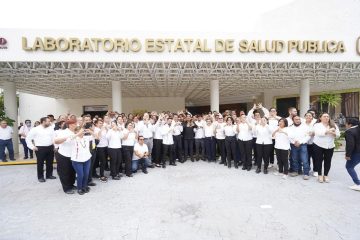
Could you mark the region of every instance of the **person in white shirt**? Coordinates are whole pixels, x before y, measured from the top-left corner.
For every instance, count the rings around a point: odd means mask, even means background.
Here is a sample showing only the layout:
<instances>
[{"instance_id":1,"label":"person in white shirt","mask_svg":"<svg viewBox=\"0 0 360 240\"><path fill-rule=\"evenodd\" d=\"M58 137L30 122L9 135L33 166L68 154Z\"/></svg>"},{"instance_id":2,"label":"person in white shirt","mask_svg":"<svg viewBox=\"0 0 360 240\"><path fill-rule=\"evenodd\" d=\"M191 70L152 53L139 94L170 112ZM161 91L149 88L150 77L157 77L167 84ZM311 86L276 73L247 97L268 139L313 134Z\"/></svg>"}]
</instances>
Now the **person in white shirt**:
<instances>
[{"instance_id":1,"label":"person in white shirt","mask_svg":"<svg viewBox=\"0 0 360 240\"><path fill-rule=\"evenodd\" d=\"M99 119L94 121L95 126L94 133L99 141L96 148L96 155L97 161L99 164L100 173L100 177L99 180L104 183L107 182L107 177L105 177L104 173L106 168L107 158L108 152L107 154L108 148L108 141L106 137L107 131L108 133L108 128L105 126L103 121Z\"/></svg>"},{"instance_id":2,"label":"person in white shirt","mask_svg":"<svg viewBox=\"0 0 360 240\"><path fill-rule=\"evenodd\" d=\"M111 174L113 180L120 180L121 176L120 171L120 166L122 163L122 149L121 140L124 136L123 133L118 126L116 122L112 122L112 128L107 132L106 137L108 141L108 151L110 158L110 176Z\"/></svg>"},{"instance_id":3,"label":"person in white shirt","mask_svg":"<svg viewBox=\"0 0 360 240\"><path fill-rule=\"evenodd\" d=\"M290 164L293 166L290 168L294 171L289 174L293 177L298 176L301 171L301 164L303 167L303 175L304 173L303 179L308 181L309 177L309 170L310 170L308 162L308 157L307 144L310 138L308 130L304 123L302 125L300 116L294 116L292 120L293 125L289 127L289 137L291 145L291 157Z\"/></svg>"},{"instance_id":4,"label":"person in white shirt","mask_svg":"<svg viewBox=\"0 0 360 240\"><path fill-rule=\"evenodd\" d=\"M317 165L316 169L318 172L318 180L320 183L325 182L330 182L328 175L331 167L331 162L335 146L335 138L340 137L340 132L338 126L332 121L331 121L328 113L324 113L319 116L319 122L314 125L314 134L315 132L313 143L314 141L314 153L315 161ZM324 164L324 171L322 175L322 170Z\"/></svg>"},{"instance_id":5,"label":"person in white shirt","mask_svg":"<svg viewBox=\"0 0 360 240\"><path fill-rule=\"evenodd\" d=\"M256 173L260 173L261 171L261 167L263 161L264 163L264 171L263 169L264 174L268 174L268 168L272 146L272 132L268 124L267 118L266 117L262 117L260 123L261 124L256 125L255 128L255 133L257 137L256 140L257 162L257 166Z\"/></svg>"},{"instance_id":6,"label":"person in white shirt","mask_svg":"<svg viewBox=\"0 0 360 240\"><path fill-rule=\"evenodd\" d=\"M144 143L147 145L149 152L148 160L150 164L151 163L152 163L152 154L154 144L153 140L155 129L154 120L149 118L149 115L146 111L143 116L142 121L139 122L137 126L138 130L138 134L143 136L145 140L144 139Z\"/></svg>"},{"instance_id":7,"label":"person in white shirt","mask_svg":"<svg viewBox=\"0 0 360 240\"><path fill-rule=\"evenodd\" d=\"M134 124L130 122L129 124L128 122L126 127L123 131L122 146L123 156L125 164L125 173L127 177L133 177L132 172L132 159L134 150L134 146L137 140L138 134L134 128Z\"/></svg>"},{"instance_id":8,"label":"person in white shirt","mask_svg":"<svg viewBox=\"0 0 360 240\"><path fill-rule=\"evenodd\" d=\"M242 170L245 170L250 171L252 166L252 141L253 137L252 130L253 126L247 121L247 118L245 114L242 114L238 119L236 125L236 129L238 142L240 150L241 156L241 161L243 162L243 166Z\"/></svg>"},{"instance_id":9,"label":"person in white shirt","mask_svg":"<svg viewBox=\"0 0 360 240\"><path fill-rule=\"evenodd\" d=\"M188 156L189 156L191 161L194 162L193 149L194 145L195 135L194 128L195 130L196 126L191 116L191 115L188 114L185 119L183 123L183 129L184 149L184 161L182 162L186 161Z\"/></svg>"},{"instance_id":10,"label":"person in white shirt","mask_svg":"<svg viewBox=\"0 0 360 240\"><path fill-rule=\"evenodd\" d=\"M220 113L218 116L218 120L214 122L215 128L215 135L217 147L219 151L220 155L220 160L221 158L220 164L224 164L225 166L227 165L226 158L225 138L223 127L227 124L223 122L225 121L224 120L223 117Z\"/></svg>"},{"instance_id":11,"label":"person in white shirt","mask_svg":"<svg viewBox=\"0 0 360 240\"><path fill-rule=\"evenodd\" d=\"M288 110L289 116L285 119L288 121L288 125L289 127L293 125L293 117L298 115L297 109L295 107L292 107L288 108Z\"/></svg>"},{"instance_id":12,"label":"person in white shirt","mask_svg":"<svg viewBox=\"0 0 360 240\"><path fill-rule=\"evenodd\" d=\"M138 138L138 142L134 144L134 150L132 158L132 170L135 174L136 173L139 165L140 163L143 173L147 174L148 173L147 168L147 162L148 162L147 158L149 155L149 151L147 146L144 142L144 137L140 135Z\"/></svg>"},{"instance_id":13,"label":"person in white shirt","mask_svg":"<svg viewBox=\"0 0 360 240\"><path fill-rule=\"evenodd\" d=\"M199 161L199 159L205 160L205 149L204 136L205 138L204 132L204 128L205 122L203 119L202 115L198 115L197 118L197 120L195 122L196 128L194 128L195 136L195 157L196 161Z\"/></svg>"},{"instance_id":14,"label":"person in white shirt","mask_svg":"<svg viewBox=\"0 0 360 240\"><path fill-rule=\"evenodd\" d=\"M272 107L269 110L269 117L268 119L269 125L273 133L278 127L278 123L281 118L282 117L277 116L277 112L276 108ZM273 143L272 145L273 147L270 154L270 159L269 168L271 168L273 166L274 162L274 153L275 147L274 149L275 144L275 140L273 137L272 141Z\"/></svg>"},{"instance_id":15,"label":"person in white shirt","mask_svg":"<svg viewBox=\"0 0 360 240\"><path fill-rule=\"evenodd\" d=\"M232 119L233 118L229 116L227 117L226 118L226 124L223 128L224 133L225 137L225 143L227 164L228 168L231 168L231 162L233 159L235 168L238 168L239 163L238 162L236 158L236 127L234 124L234 120Z\"/></svg>"},{"instance_id":16,"label":"person in white shirt","mask_svg":"<svg viewBox=\"0 0 360 240\"><path fill-rule=\"evenodd\" d=\"M257 138L255 129L256 125L259 125L261 121L262 116L268 117L269 113L267 109L263 107L261 103L257 104L254 104L252 109L248 112L247 117L247 121L253 126L253 136L252 145L254 158L254 162L258 161L257 160L257 153L256 142Z\"/></svg>"},{"instance_id":17,"label":"person in white shirt","mask_svg":"<svg viewBox=\"0 0 360 240\"><path fill-rule=\"evenodd\" d=\"M58 130L58 134L54 139L54 144L58 144L58 151L54 154L57 162L57 170L63 190L67 194L74 194L74 185L76 177L75 171L72 165L71 157L72 151L72 140L76 137L75 130L77 126L76 119L71 119L66 122L67 129L62 130ZM82 132L79 132L78 135L82 134Z\"/></svg>"},{"instance_id":18,"label":"person in white shirt","mask_svg":"<svg viewBox=\"0 0 360 240\"><path fill-rule=\"evenodd\" d=\"M5 158L5 149L6 147L9 153L9 157L11 161L15 161L14 154L13 143L12 141L13 129L6 124L8 123L4 120L1 121L0 132L0 160L4 161L2 162L7 162L7 160Z\"/></svg>"},{"instance_id":19,"label":"person in white shirt","mask_svg":"<svg viewBox=\"0 0 360 240\"><path fill-rule=\"evenodd\" d=\"M90 172L91 160L92 155L90 151L90 143L89 138L85 138L84 134L90 131L90 129L78 128L75 131L76 136L72 137L71 146L71 157L72 165L76 173L77 191L81 195L90 191L90 189L88 186L88 180Z\"/></svg>"},{"instance_id":20,"label":"person in white shirt","mask_svg":"<svg viewBox=\"0 0 360 240\"><path fill-rule=\"evenodd\" d=\"M288 173L289 164L289 160L290 140L288 134L288 124L286 119L285 118L281 118L278 122L278 127L272 134L273 137L275 141L275 148L277 159L278 166L278 170L280 174L283 174L283 179L287 179ZM275 176L279 173L275 172Z\"/></svg>"},{"instance_id":21,"label":"person in white shirt","mask_svg":"<svg viewBox=\"0 0 360 240\"><path fill-rule=\"evenodd\" d=\"M177 166L173 158L173 150L174 144L173 135L175 126L175 122L173 122L171 117L168 117L166 120L166 124L163 125L161 129L161 133L163 138L163 143L162 166L164 168L166 168L166 161L165 159L168 154L170 164L169 165Z\"/></svg>"},{"instance_id":22,"label":"person in white shirt","mask_svg":"<svg viewBox=\"0 0 360 240\"><path fill-rule=\"evenodd\" d=\"M48 117L44 117L40 119L40 125L30 130L26 138L27 146L35 152L37 159L37 174L39 182L45 182L43 167L45 161L46 163L46 179L57 179L53 174L54 149L54 129L51 125L50 119Z\"/></svg>"},{"instance_id":23,"label":"person in white shirt","mask_svg":"<svg viewBox=\"0 0 360 240\"><path fill-rule=\"evenodd\" d=\"M313 127L315 123L314 122L314 115L310 111L306 113L304 117L305 117L305 121L302 123L307 127L307 131L310 137L309 141L307 142L308 158L308 162L310 167L311 165L311 160L312 158L313 166L313 175L314 177L318 177L318 172L316 169L316 165L314 159L313 141L314 137L314 131Z\"/></svg>"},{"instance_id":24,"label":"person in white shirt","mask_svg":"<svg viewBox=\"0 0 360 240\"><path fill-rule=\"evenodd\" d=\"M216 161L216 150L215 131L215 123L212 122L212 118L211 117L207 117L209 118L206 118L206 123L204 126L204 133L205 139L204 137L205 149L205 154L206 152L208 162L214 161L215 163Z\"/></svg>"},{"instance_id":25,"label":"person in white shirt","mask_svg":"<svg viewBox=\"0 0 360 240\"><path fill-rule=\"evenodd\" d=\"M162 127L165 122L164 122L162 114L161 113L159 117L154 115L153 114L152 119L156 122L154 126L154 137L153 141L154 145L153 152L153 162L154 162L156 167L161 167L162 148L162 137L163 139L161 132Z\"/></svg>"},{"instance_id":26,"label":"person in white shirt","mask_svg":"<svg viewBox=\"0 0 360 240\"><path fill-rule=\"evenodd\" d=\"M30 154L30 159L33 159L33 151L27 147L26 140L25 140L28 133L31 129L32 128L31 121L29 120L25 120L25 124L20 128L19 133L20 137L20 141L23 146L24 150L24 159L28 159Z\"/></svg>"},{"instance_id":27,"label":"person in white shirt","mask_svg":"<svg viewBox=\"0 0 360 240\"><path fill-rule=\"evenodd\" d=\"M183 149L184 151L183 144L183 137L182 135L183 131L183 127L182 123L179 119L178 115L176 114L173 115L174 129L173 137L174 141L173 156L175 162L177 160L182 163L184 162L183 157Z\"/></svg>"}]
</instances>

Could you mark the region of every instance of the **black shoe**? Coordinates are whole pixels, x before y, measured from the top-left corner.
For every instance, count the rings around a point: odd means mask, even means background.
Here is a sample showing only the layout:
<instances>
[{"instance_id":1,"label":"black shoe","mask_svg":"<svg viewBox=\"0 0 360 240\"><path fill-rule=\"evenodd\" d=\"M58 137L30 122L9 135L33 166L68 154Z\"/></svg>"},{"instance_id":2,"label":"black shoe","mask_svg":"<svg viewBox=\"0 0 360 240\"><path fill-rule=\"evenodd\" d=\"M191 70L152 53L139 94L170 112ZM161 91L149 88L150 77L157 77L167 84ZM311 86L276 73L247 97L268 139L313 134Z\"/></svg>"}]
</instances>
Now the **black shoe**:
<instances>
[{"instance_id":1,"label":"black shoe","mask_svg":"<svg viewBox=\"0 0 360 240\"><path fill-rule=\"evenodd\" d=\"M50 177L46 177L46 179L52 179L52 180L57 178L54 176L48 176Z\"/></svg>"},{"instance_id":2,"label":"black shoe","mask_svg":"<svg viewBox=\"0 0 360 240\"><path fill-rule=\"evenodd\" d=\"M99 179L100 177L100 175L96 174L95 174L91 177Z\"/></svg>"},{"instance_id":3,"label":"black shoe","mask_svg":"<svg viewBox=\"0 0 360 240\"><path fill-rule=\"evenodd\" d=\"M16 161L16 159L10 159L10 161Z\"/></svg>"},{"instance_id":4,"label":"black shoe","mask_svg":"<svg viewBox=\"0 0 360 240\"><path fill-rule=\"evenodd\" d=\"M231 168L231 163L229 163L227 164L228 168Z\"/></svg>"},{"instance_id":5,"label":"black shoe","mask_svg":"<svg viewBox=\"0 0 360 240\"><path fill-rule=\"evenodd\" d=\"M88 183L88 186L96 186L96 183L95 183L91 181L91 182Z\"/></svg>"},{"instance_id":6,"label":"black shoe","mask_svg":"<svg viewBox=\"0 0 360 240\"><path fill-rule=\"evenodd\" d=\"M241 161L237 164L240 166L244 164L244 163L245 162Z\"/></svg>"},{"instance_id":7,"label":"black shoe","mask_svg":"<svg viewBox=\"0 0 360 240\"><path fill-rule=\"evenodd\" d=\"M43 178L38 179L39 182L45 182L47 181Z\"/></svg>"},{"instance_id":8,"label":"black shoe","mask_svg":"<svg viewBox=\"0 0 360 240\"><path fill-rule=\"evenodd\" d=\"M77 187L76 186L72 186L72 190L75 191L77 190Z\"/></svg>"},{"instance_id":9,"label":"black shoe","mask_svg":"<svg viewBox=\"0 0 360 240\"><path fill-rule=\"evenodd\" d=\"M5 159L1 161L5 162L9 162Z\"/></svg>"},{"instance_id":10,"label":"black shoe","mask_svg":"<svg viewBox=\"0 0 360 240\"><path fill-rule=\"evenodd\" d=\"M252 168L250 165L248 168L247 166L247 171L251 171L251 167Z\"/></svg>"},{"instance_id":11,"label":"black shoe","mask_svg":"<svg viewBox=\"0 0 360 240\"><path fill-rule=\"evenodd\" d=\"M154 164L150 164L152 165L148 166L148 168L155 168L155 165Z\"/></svg>"},{"instance_id":12,"label":"black shoe","mask_svg":"<svg viewBox=\"0 0 360 240\"><path fill-rule=\"evenodd\" d=\"M25 160L29 158L27 157L22 158Z\"/></svg>"},{"instance_id":13,"label":"black shoe","mask_svg":"<svg viewBox=\"0 0 360 240\"><path fill-rule=\"evenodd\" d=\"M168 165L177 166L176 163L171 163Z\"/></svg>"},{"instance_id":14,"label":"black shoe","mask_svg":"<svg viewBox=\"0 0 360 240\"><path fill-rule=\"evenodd\" d=\"M85 191L81 189L77 191L79 195L84 195L85 193Z\"/></svg>"},{"instance_id":15,"label":"black shoe","mask_svg":"<svg viewBox=\"0 0 360 240\"><path fill-rule=\"evenodd\" d=\"M90 192L90 187L87 186L87 187L82 190L86 193Z\"/></svg>"},{"instance_id":16,"label":"black shoe","mask_svg":"<svg viewBox=\"0 0 360 240\"><path fill-rule=\"evenodd\" d=\"M111 178L114 180L120 180L120 177L116 176Z\"/></svg>"},{"instance_id":17,"label":"black shoe","mask_svg":"<svg viewBox=\"0 0 360 240\"><path fill-rule=\"evenodd\" d=\"M242 170L246 170L247 169L245 165L244 167L243 165Z\"/></svg>"},{"instance_id":18,"label":"black shoe","mask_svg":"<svg viewBox=\"0 0 360 240\"><path fill-rule=\"evenodd\" d=\"M128 174L125 176L129 177L133 177L133 174Z\"/></svg>"},{"instance_id":19,"label":"black shoe","mask_svg":"<svg viewBox=\"0 0 360 240\"><path fill-rule=\"evenodd\" d=\"M70 190L66 190L65 193L68 194L73 194L76 192L72 189L68 189Z\"/></svg>"},{"instance_id":20,"label":"black shoe","mask_svg":"<svg viewBox=\"0 0 360 240\"><path fill-rule=\"evenodd\" d=\"M32 154L30 157L30 159L33 159L34 158Z\"/></svg>"},{"instance_id":21,"label":"black shoe","mask_svg":"<svg viewBox=\"0 0 360 240\"><path fill-rule=\"evenodd\" d=\"M268 174L268 170L266 169L264 169L264 174Z\"/></svg>"},{"instance_id":22,"label":"black shoe","mask_svg":"<svg viewBox=\"0 0 360 240\"><path fill-rule=\"evenodd\" d=\"M194 159L191 159L191 162L194 162Z\"/></svg>"},{"instance_id":23,"label":"black shoe","mask_svg":"<svg viewBox=\"0 0 360 240\"><path fill-rule=\"evenodd\" d=\"M236 163L234 164L236 169L238 169L238 165L239 167L238 163Z\"/></svg>"},{"instance_id":24,"label":"black shoe","mask_svg":"<svg viewBox=\"0 0 360 240\"><path fill-rule=\"evenodd\" d=\"M166 164L162 164L162 168L166 168Z\"/></svg>"},{"instance_id":25,"label":"black shoe","mask_svg":"<svg viewBox=\"0 0 360 240\"><path fill-rule=\"evenodd\" d=\"M146 169L144 170L143 171L144 174L148 174L148 172Z\"/></svg>"},{"instance_id":26,"label":"black shoe","mask_svg":"<svg viewBox=\"0 0 360 240\"><path fill-rule=\"evenodd\" d=\"M256 173L260 173L261 171L260 167L259 169L258 167L256 170Z\"/></svg>"},{"instance_id":27,"label":"black shoe","mask_svg":"<svg viewBox=\"0 0 360 240\"><path fill-rule=\"evenodd\" d=\"M227 166L227 162L224 162L224 166Z\"/></svg>"},{"instance_id":28,"label":"black shoe","mask_svg":"<svg viewBox=\"0 0 360 240\"><path fill-rule=\"evenodd\" d=\"M224 164L224 162L222 161L220 161L219 164Z\"/></svg>"}]
</instances>

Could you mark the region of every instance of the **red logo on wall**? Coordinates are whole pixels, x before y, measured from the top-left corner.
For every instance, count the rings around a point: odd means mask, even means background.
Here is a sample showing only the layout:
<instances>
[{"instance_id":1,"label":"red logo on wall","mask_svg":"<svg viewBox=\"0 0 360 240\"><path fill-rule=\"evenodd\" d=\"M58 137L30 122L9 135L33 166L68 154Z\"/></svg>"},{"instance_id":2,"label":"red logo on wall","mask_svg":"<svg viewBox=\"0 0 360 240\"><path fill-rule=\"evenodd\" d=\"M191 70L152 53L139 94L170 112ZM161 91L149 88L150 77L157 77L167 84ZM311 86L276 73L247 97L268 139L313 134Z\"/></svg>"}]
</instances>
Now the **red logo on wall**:
<instances>
[{"instance_id":1,"label":"red logo on wall","mask_svg":"<svg viewBox=\"0 0 360 240\"><path fill-rule=\"evenodd\" d=\"M0 49L7 49L7 40L4 38L0 37Z\"/></svg>"}]
</instances>

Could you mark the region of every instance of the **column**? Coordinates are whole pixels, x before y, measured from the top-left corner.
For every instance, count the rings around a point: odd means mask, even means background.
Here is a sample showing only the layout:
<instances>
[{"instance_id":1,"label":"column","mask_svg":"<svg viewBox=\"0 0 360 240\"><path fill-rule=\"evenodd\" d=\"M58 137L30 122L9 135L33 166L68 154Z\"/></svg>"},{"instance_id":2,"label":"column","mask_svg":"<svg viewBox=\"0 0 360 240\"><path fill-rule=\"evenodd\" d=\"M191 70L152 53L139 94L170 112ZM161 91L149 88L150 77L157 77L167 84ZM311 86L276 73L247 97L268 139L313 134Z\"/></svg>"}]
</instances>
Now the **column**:
<instances>
[{"instance_id":1,"label":"column","mask_svg":"<svg viewBox=\"0 0 360 240\"><path fill-rule=\"evenodd\" d=\"M300 94L299 92L300 98L300 114L298 115L302 116L307 112L310 106L310 80L308 79L304 79L300 80L300 90L299 88Z\"/></svg>"},{"instance_id":2,"label":"column","mask_svg":"<svg viewBox=\"0 0 360 240\"><path fill-rule=\"evenodd\" d=\"M18 126L18 109L17 104L16 87L14 82L4 82L3 88L4 90L4 102L5 112L6 116L16 121L13 124L13 134L12 138L13 142L14 150L15 153L19 153L19 147Z\"/></svg>"},{"instance_id":3,"label":"column","mask_svg":"<svg viewBox=\"0 0 360 240\"><path fill-rule=\"evenodd\" d=\"M215 111L219 112L219 80L211 80L210 83L210 111Z\"/></svg>"},{"instance_id":4,"label":"column","mask_svg":"<svg viewBox=\"0 0 360 240\"><path fill-rule=\"evenodd\" d=\"M118 112L118 113L122 113L122 97L121 86L121 82L119 81L112 81L112 110Z\"/></svg>"}]
</instances>

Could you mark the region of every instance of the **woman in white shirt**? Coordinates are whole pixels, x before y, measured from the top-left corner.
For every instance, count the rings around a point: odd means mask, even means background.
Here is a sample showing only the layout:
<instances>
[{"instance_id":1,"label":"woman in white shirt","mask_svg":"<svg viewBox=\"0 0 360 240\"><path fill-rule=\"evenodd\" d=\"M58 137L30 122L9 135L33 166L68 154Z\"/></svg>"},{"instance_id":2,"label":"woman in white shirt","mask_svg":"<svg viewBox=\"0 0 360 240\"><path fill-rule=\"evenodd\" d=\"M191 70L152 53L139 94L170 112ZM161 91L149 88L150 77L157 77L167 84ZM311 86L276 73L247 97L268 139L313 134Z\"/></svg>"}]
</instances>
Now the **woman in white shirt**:
<instances>
[{"instance_id":1,"label":"woman in white shirt","mask_svg":"<svg viewBox=\"0 0 360 240\"><path fill-rule=\"evenodd\" d=\"M112 128L107 132L106 137L108 141L108 151L110 158L110 176L111 174L113 180L120 180L121 175L120 172L120 167L122 163L122 151L121 138L123 138L123 134L119 127L117 126L116 122L112 122Z\"/></svg>"},{"instance_id":2,"label":"woman in white shirt","mask_svg":"<svg viewBox=\"0 0 360 240\"><path fill-rule=\"evenodd\" d=\"M226 120L226 124L223 128L224 133L225 137L225 144L227 159L227 164L228 168L231 168L231 161L234 160L234 164L235 168L238 168L238 162L236 158L236 127L233 123L234 119L233 121L232 117L227 117Z\"/></svg>"},{"instance_id":3,"label":"woman in white shirt","mask_svg":"<svg viewBox=\"0 0 360 240\"><path fill-rule=\"evenodd\" d=\"M219 121L215 122L215 129L216 133L215 135L217 147L219 151L220 155L220 160L221 158L220 164L224 164L225 166L227 165L226 158L225 138L223 126L227 125L224 122L223 116L219 114L218 120Z\"/></svg>"},{"instance_id":4,"label":"woman in white shirt","mask_svg":"<svg viewBox=\"0 0 360 240\"><path fill-rule=\"evenodd\" d=\"M216 142L214 137L215 135L215 126L212 122L212 120L209 116L206 120L206 124L204 126L204 133L205 139L204 137L205 147L205 154L206 152L208 162L214 161L215 163L216 161Z\"/></svg>"},{"instance_id":5,"label":"woman in white shirt","mask_svg":"<svg viewBox=\"0 0 360 240\"><path fill-rule=\"evenodd\" d=\"M71 148L71 157L72 165L76 173L77 186L78 192L81 195L90 191L90 189L88 186L88 181L90 169L91 162L90 143L89 138L84 138L84 133L90 129L83 129L78 128L75 130L76 136L72 137Z\"/></svg>"},{"instance_id":6,"label":"woman in white shirt","mask_svg":"<svg viewBox=\"0 0 360 240\"><path fill-rule=\"evenodd\" d=\"M154 144L152 155L153 162L154 162L156 167L161 167L161 163L162 149L162 138L161 130L164 123L163 119L162 121L162 116L160 117L154 116L152 117L156 119L155 122L156 122L154 126L154 133L153 146Z\"/></svg>"},{"instance_id":7,"label":"woman in white shirt","mask_svg":"<svg viewBox=\"0 0 360 240\"><path fill-rule=\"evenodd\" d=\"M331 162L335 146L335 138L340 136L340 132L339 129L333 121L331 121L328 113L322 113L319 118L319 122L314 125L314 134L315 132L313 143L314 141L314 151L315 161L317 166L316 169L318 172L318 181L321 183L326 182L330 182L328 176L331 166ZM322 176L323 161L324 163L324 172Z\"/></svg>"},{"instance_id":8,"label":"woman in white shirt","mask_svg":"<svg viewBox=\"0 0 360 240\"><path fill-rule=\"evenodd\" d=\"M316 169L316 165L314 159L314 152L313 147L314 147L313 143L314 135L314 131L313 126L314 128L314 121L313 123L314 118L312 113L311 112L307 112L304 117L305 117L304 127L305 126L306 126L308 134L310 137L309 141L307 142L308 158L309 168L311 165L311 158L313 161L313 175L314 177L318 177L318 172Z\"/></svg>"},{"instance_id":9,"label":"woman in white shirt","mask_svg":"<svg viewBox=\"0 0 360 240\"><path fill-rule=\"evenodd\" d=\"M132 166L132 159L134 150L134 146L136 142L137 136L138 135L134 128L134 124L131 122L127 124L126 129L123 130L122 146L123 152L123 156L125 163L125 173L127 177L133 177L131 168Z\"/></svg>"},{"instance_id":10,"label":"woman in white shirt","mask_svg":"<svg viewBox=\"0 0 360 240\"><path fill-rule=\"evenodd\" d=\"M247 121L247 116L243 113L240 117L236 127L237 137L241 155L241 161L243 162L243 166L242 170L245 170L250 171L252 166L252 154L253 134L252 130L253 126Z\"/></svg>"},{"instance_id":11,"label":"woman in white shirt","mask_svg":"<svg viewBox=\"0 0 360 240\"><path fill-rule=\"evenodd\" d=\"M275 148L278 166L279 168L279 173L283 173L283 179L287 179L288 174L289 162L289 156L290 142L288 134L288 123L286 118L281 118L278 123L279 127L274 131L272 135L275 140ZM277 173L274 174L277 175Z\"/></svg>"},{"instance_id":12,"label":"woman in white shirt","mask_svg":"<svg viewBox=\"0 0 360 240\"><path fill-rule=\"evenodd\" d=\"M271 129L268 124L267 120L264 116L263 118L261 118L260 124L256 125L255 129L255 133L257 137L256 141L257 161L257 166L256 173L260 173L261 171L261 166L263 161L264 163L264 174L268 173L267 167L268 168L272 146L272 133Z\"/></svg>"},{"instance_id":13,"label":"woman in white shirt","mask_svg":"<svg viewBox=\"0 0 360 240\"><path fill-rule=\"evenodd\" d=\"M108 129L104 124L102 120L95 120L95 127L94 132L97 137L99 140L99 142L96 149L96 156L98 163L99 161L100 174L100 178L99 178L101 182L107 182L107 177L105 177L104 173L106 166L107 159L108 141L106 137L106 136Z\"/></svg>"}]
</instances>

